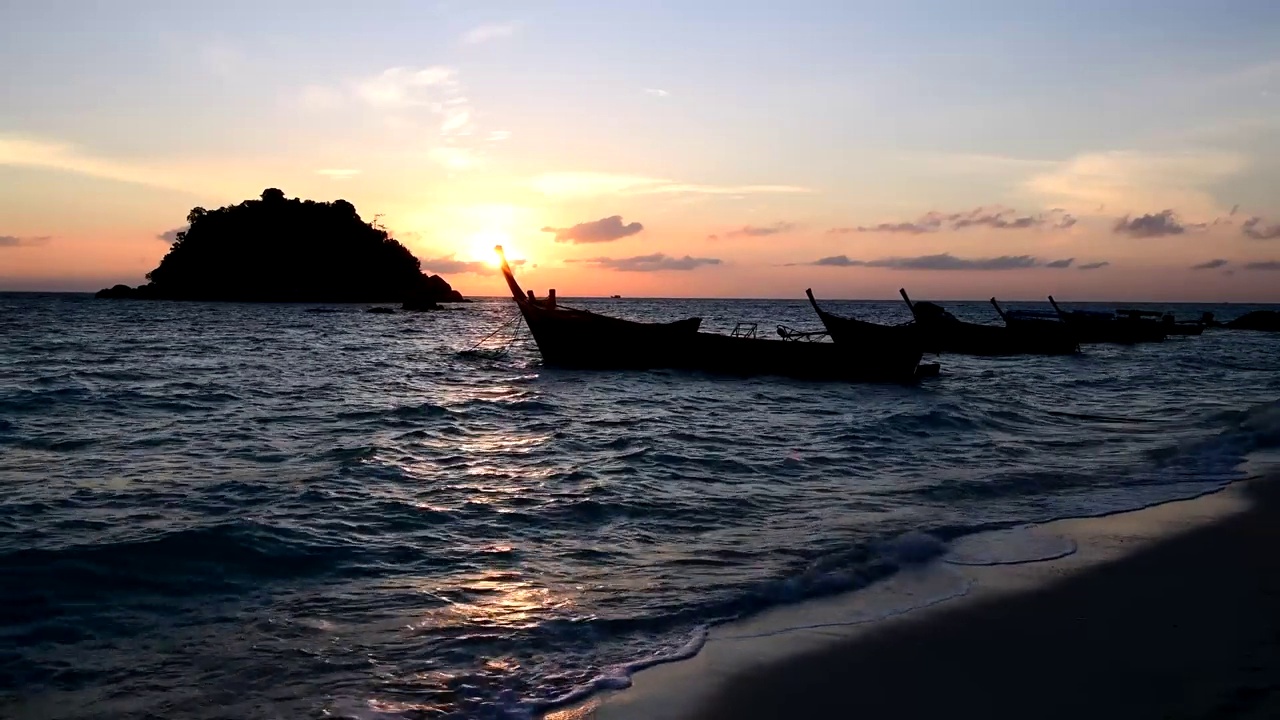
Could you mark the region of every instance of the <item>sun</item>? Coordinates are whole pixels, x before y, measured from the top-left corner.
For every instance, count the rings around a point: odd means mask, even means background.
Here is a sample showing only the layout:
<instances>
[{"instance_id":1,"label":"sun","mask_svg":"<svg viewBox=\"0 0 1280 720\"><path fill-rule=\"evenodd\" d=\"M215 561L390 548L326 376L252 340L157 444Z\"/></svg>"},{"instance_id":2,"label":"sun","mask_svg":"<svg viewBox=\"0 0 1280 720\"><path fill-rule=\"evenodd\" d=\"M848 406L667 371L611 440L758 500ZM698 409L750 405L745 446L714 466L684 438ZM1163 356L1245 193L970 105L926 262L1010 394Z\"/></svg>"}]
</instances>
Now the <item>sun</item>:
<instances>
[{"instance_id":1,"label":"sun","mask_svg":"<svg viewBox=\"0 0 1280 720\"><path fill-rule=\"evenodd\" d=\"M511 236L506 232L494 230L487 230L475 233L468 239L466 247L466 254L470 260L483 262L496 267L500 263L493 247L503 245L509 257L514 257L511 245Z\"/></svg>"}]
</instances>

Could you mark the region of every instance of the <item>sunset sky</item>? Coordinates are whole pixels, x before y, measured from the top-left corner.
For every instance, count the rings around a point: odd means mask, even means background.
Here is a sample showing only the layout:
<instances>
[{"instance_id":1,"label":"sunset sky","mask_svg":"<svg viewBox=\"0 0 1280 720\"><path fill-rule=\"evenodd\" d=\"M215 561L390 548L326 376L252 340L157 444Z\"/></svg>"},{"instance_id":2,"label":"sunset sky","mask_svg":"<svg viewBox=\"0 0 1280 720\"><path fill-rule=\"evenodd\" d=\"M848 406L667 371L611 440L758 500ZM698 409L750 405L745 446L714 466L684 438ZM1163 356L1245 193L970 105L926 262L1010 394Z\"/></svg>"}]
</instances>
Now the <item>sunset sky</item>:
<instances>
[{"instance_id":1,"label":"sunset sky","mask_svg":"<svg viewBox=\"0 0 1280 720\"><path fill-rule=\"evenodd\" d=\"M0 5L0 290L93 290L116 283L138 284L168 249L165 233L180 228L190 207L232 204L276 186L292 197L351 201L367 221L374 218L466 295L505 293L491 262L494 243L527 262L520 270L524 286L572 295L800 297L807 286L829 298L885 298L905 284L919 298L1025 298L1280 301L1280 3L1269 1L751 2L176 2L47 0Z\"/></svg>"}]
</instances>

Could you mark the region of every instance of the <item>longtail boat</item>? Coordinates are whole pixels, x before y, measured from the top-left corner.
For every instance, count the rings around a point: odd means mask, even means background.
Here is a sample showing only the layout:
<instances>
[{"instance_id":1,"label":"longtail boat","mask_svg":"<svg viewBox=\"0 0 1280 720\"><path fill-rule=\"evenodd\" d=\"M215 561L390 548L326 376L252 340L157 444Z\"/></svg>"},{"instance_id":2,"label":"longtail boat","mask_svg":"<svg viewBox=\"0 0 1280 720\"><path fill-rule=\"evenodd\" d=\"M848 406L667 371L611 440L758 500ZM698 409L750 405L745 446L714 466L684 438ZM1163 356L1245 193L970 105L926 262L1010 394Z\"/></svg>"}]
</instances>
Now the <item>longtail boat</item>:
<instances>
[{"instance_id":1,"label":"longtail boat","mask_svg":"<svg viewBox=\"0 0 1280 720\"><path fill-rule=\"evenodd\" d=\"M991 356L1026 354L1071 354L1079 351L1078 343L1070 328L1064 323L1018 322L997 326L962 321L939 305L929 302L913 302L903 288L900 293L921 330L926 350L935 353L945 352L970 355Z\"/></svg>"},{"instance_id":2,"label":"longtail boat","mask_svg":"<svg viewBox=\"0 0 1280 720\"><path fill-rule=\"evenodd\" d=\"M755 337L755 324L743 324L730 335L698 331L700 318L692 318L671 323L644 323L620 319L558 305L552 290L544 300L522 290L499 246L501 270L546 365L556 367L602 369L676 369L743 376L776 375L803 379L861 381L912 382L937 367L920 368L921 355L890 355L875 347L859 351L834 343Z\"/></svg>"},{"instance_id":3,"label":"longtail boat","mask_svg":"<svg viewBox=\"0 0 1280 720\"><path fill-rule=\"evenodd\" d=\"M856 349L874 350L882 356L895 362L910 362L913 357L917 365L924 354L924 346L919 328L913 323L898 325L885 325L830 313L819 306L811 289L805 289L808 299L834 343Z\"/></svg>"},{"instance_id":4,"label":"longtail boat","mask_svg":"<svg viewBox=\"0 0 1280 720\"><path fill-rule=\"evenodd\" d=\"M1049 295L1049 301L1058 317L1073 329L1080 343L1084 344L1101 343L1131 344L1163 341L1167 334L1161 322L1145 319L1144 315L1149 315L1151 311L1130 311L1123 313L1081 310L1063 310L1053 297Z\"/></svg>"},{"instance_id":5,"label":"longtail boat","mask_svg":"<svg viewBox=\"0 0 1280 720\"><path fill-rule=\"evenodd\" d=\"M554 290L543 300L536 299L532 290L526 295L518 284L500 246L495 248L501 259L502 273L546 363L553 366L577 368L616 369L666 367L676 361L679 349L688 343L699 330L701 318L691 318L665 323L649 323L625 320L586 311L557 306Z\"/></svg>"}]
</instances>

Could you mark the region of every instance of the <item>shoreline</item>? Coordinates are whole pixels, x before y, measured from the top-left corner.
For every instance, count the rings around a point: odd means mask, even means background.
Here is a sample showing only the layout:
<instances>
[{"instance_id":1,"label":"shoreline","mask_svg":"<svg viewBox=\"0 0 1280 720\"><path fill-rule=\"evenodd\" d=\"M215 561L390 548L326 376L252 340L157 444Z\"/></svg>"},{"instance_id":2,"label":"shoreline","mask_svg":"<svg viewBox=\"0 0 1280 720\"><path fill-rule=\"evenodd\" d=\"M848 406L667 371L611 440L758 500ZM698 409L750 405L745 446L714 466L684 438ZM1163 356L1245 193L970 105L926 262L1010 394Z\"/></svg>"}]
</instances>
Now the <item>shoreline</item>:
<instances>
[{"instance_id":1,"label":"shoreline","mask_svg":"<svg viewBox=\"0 0 1280 720\"><path fill-rule=\"evenodd\" d=\"M955 555L904 568L888 579L853 592L772 609L756 616L711 628L704 646L694 657L640 670L629 688L597 694L583 703L546 712L546 720L601 720L762 718L796 714L808 717L931 717L963 711L994 717L1107 715L1109 705L1122 717L1201 717L1221 711L1213 702L1270 703L1271 712L1280 712L1280 689L1259 681L1266 672L1280 678L1280 558L1268 557L1270 548L1280 548L1280 480L1274 472L1264 478L1257 474L1205 495L1102 516L1056 520L1026 528L1016 543L977 544L994 561L974 565ZM1195 667L1195 677L1151 683L1160 674L1144 666L1176 674ZM1217 625L1243 612L1248 607L1249 627L1240 621L1225 631ZM1070 687L1068 696L1043 705L1028 703Z\"/></svg>"}]
</instances>

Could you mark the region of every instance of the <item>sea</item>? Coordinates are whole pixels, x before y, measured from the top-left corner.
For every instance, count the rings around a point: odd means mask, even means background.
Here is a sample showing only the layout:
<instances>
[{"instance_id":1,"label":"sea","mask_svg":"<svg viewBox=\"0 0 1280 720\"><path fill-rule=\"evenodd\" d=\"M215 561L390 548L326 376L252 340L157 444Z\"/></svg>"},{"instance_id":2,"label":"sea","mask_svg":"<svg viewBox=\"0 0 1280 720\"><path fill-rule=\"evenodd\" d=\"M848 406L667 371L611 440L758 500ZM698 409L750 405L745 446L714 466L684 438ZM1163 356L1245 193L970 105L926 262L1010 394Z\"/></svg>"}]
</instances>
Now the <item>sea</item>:
<instances>
[{"instance_id":1,"label":"sea","mask_svg":"<svg viewBox=\"0 0 1280 720\"><path fill-rule=\"evenodd\" d=\"M1252 472L1242 462L1280 448L1280 334L1220 330L1136 347L1089 345L1080 356L983 358L942 355L940 375L914 386L802 382L773 377L737 378L668 371L593 372L546 369L511 300L483 299L431 313L369 314L364 307L107 301L79 294L0 294L0 718L527 718L627 683L636 668L696 654L710 627L810 598L883 586L908 564L943 561L969 538L1060 518L1106 514L1211 492ZM634 319L704 318L704 330L729 332L742 321L773 337L776 326L820 329L804 300L562 299L562 303ZM908 320L901 302L827 301L829 310L883 323ZM1207 310L1226 320L1261 306L1145 304L1190 319ZM958 316L994 323L987 303L949 303Z\"/></svg>"}]
</instances>

